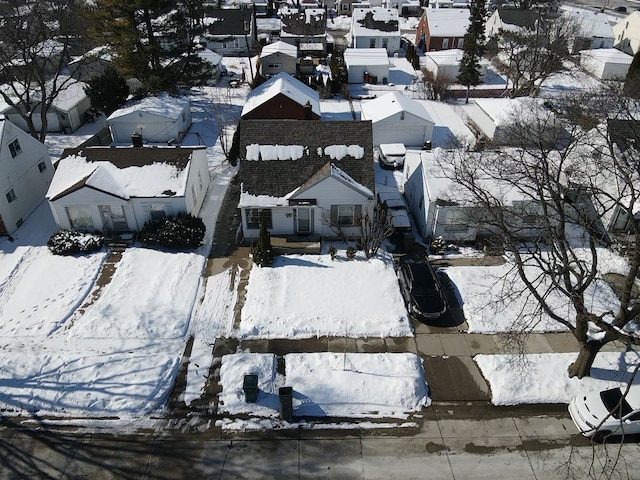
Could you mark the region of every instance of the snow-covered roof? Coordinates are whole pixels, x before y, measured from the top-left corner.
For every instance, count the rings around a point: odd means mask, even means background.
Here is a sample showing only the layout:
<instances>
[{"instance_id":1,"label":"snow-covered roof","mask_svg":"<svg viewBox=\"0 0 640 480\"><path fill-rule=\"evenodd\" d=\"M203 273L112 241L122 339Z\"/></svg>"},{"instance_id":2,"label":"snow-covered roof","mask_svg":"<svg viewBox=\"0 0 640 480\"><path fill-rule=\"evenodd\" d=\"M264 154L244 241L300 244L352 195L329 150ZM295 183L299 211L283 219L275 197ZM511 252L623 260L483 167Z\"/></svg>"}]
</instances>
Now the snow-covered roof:
<instances>
[{"instance_id":1,"label":"snow-covered roof","mask_svg":"<svg viewBox=\"0 0 640 480\"><path fill-rule=\"evenodd\" d=\"M490 116L495 125L500 125L505 123L517 113L522 114L529 110L533 103L541 103L542 100L526 97L512 99L508 98L478 98L473 101L489 116Z\"/></svg>"},{"instance_id":2,"label":"snow-covered roof","mask_svg":"<svg viewBox=\"0 0 640 480\"><path fill-rule=\"evenodd\" d=\"M281 53L290 57L297 58L297 49L295 46L282 41L278 41L271 44L264 46L260 55L260 59L276 53Z\"/></svg>"},{"instance_id":3,"label":"snow-covered roof","mask_svg":"<svg viewBox=\"0 0 640 480\"><path fill-rule=\"evenodd\" d=\"M400 112L407 112L430 123L434 123L431 117L420 103L414 100L408 98L398 92L391 92L372 100L361 103L362 120L370 120L374 123L394 115Z\"/></svg>"},{"instance_id":4,"label":"snow-covered roof","mask_svg":"<svg viewBox=\"0 0 640 480\"><path fill-rule=\"evenodd\" d=\"M347 66L352 66L363 65L367 66L384 65L389 65L389 59L387 51L385 48L373 48L369 49L355 48L347 48L344 52L344 59Z\"/></svg>"},{"instance_id":5,"label":"snow-covered roof","mask_svg":"<svg viewBox=\"0 0 640 480\"><path fill-rule=\"evenodd\" d=\"M112 113L106 120L111 120L138 112L144 112L167 118L179 118L183 111L190 108L190 101L188 97L173 97L167 94L163 94L153 97L147 97L141 100L128 103L128 104Z\"/></svg>"},{"instance_id":6,"label":"snow-covered roof","mask_svg":"<svg viewBox=\"0 0 640 480\"><path fill-rule=\"evenodd\" d=\"M609 16L606 14L598 12L593 12L582 9L576 9L564 8L563 15L574 20L579 29L579 34L586 37L609 38L614 38L613 30L609 20Z\"/></svg>"},{"instance_id":7,"label":"snow-covered roof","mask_svg":"<svg viewBox=\"0 0 640 480\"><path fill-rule=\"evenodd\" d=\"M425 56L430 58L433 62L440 66L449 65L459 65L463 55L463 50L459 49L449 49L451 50L432 51L426 52Z\"/></svg>"},{"instance_id":8,"label":"snow-covered roof","mask_svg":"<svg viewBox=\"0 0 640 480\"><path fill-rule=\"evenodd\" d=\"M88 59L97 59L109 62L113 60L115 56L110 46L105 45L97 47L90 50L84 54L76 57L67 64L69 65L73 65Z\"/></svg>"},{"instance_id":9,"label":"snow-covered roof","mask_svg":"<svg viewBox=\"0 0 640 480\"><path fill-rule=\"evenodd\" d=\"M199 50L197 52L198 57L205 61L206 61L213 65L220 65L222 62L222 56L215 52L206 48Z\"/></svg>"},{"instance_id":10,"label":"snow-covered roof","mask_svg":"<svg viewBox=\"0 0 640 480\"><path fill-rule=\"evenodd\" d=\"M632 63L633 57L617 49L613 48L609 48L603 49L584 50L580 52L581 57L585 57L583 56L594 58L611 63L630 65Z\"/></svg>"},{"instance_id":11,"label":"snow-covered roof","mask_svg":"<svg viewBox=\"0 0 640 480\"><path fill-rule=\"evenodd\" d=\"M308 102L311 104L312 112L321 117L319 96L318 92L309 87L285 72L281 72L250 92L242 111L243 116L277 95L282 94L299 104L304 105Z\"/></svg>"},{"instance_id":12,"label":"snow-covered roof","mask_svg":"<svg viewBox=\"0 0 640 480\"><path fill-rule=\"evenodd\" d=\"M400 35L400 30L398 10L393 8L374 7L372 8L355 8L352 13L351 34L360 37L374 36L378 37L383 36L391 37Z\"/></svg>"},{"instance_id":13,"label":"snow-covered roof","mask_svg":"<svg viewBox=\"0 0 640 480\"><path fill-rule=\"evenodd\" d=\"M438 8L434 9L425 9L425 14L427 18L431 37L464 37L468 27L470 15L470 10L466 8L462 9L446 8Z\"/></svg>"},{"instance_id":14,"label":"snow-covered roof","mask_svg":"<svg viewBox=\"0 0 640 480\"><path fill-rule=\"evenodd\" d=\"M85 99L87 98L85 91L86 84L75 80L70 77L60 76L57 80L57 85L59 89L61 85L67 85L63 88L61 88L57 96L52 103L53 108L64 112L68 112ZM5 84L0 87L6 94L16 102L20 101L16 98L11 87ZM0 98L0 113L6 113L14 108L6 103L3 98ZM31 91L31 99L36 100L39 96L37 92ZM14 87L19 89L21 86L17 84ZM49 81L48 87L52 84Z\"/></svg>"},{"instance_id":15,"label":"snow-covered roof","mask_svg":"<svg viewBox=\"0 0 640 480\"><path fill-rule=\"evenodd\" d=\"M123 199L134 197L165 197L184 196L189 169L188 167L193 149L163 148L138 148L129 147L114 149L101 149L103 158L108 157L110 153L118 157L128 154L132 162L117 165L107 160L92 161L88 159L92 152L82 151L63 158L57 163L56 171L46 196L49 200L54 200L83 187L89 187ZM148 161L140 162L140 156L148 157ZM174 158L169 162L168 157Z\"/></svg>"}]
</instances>

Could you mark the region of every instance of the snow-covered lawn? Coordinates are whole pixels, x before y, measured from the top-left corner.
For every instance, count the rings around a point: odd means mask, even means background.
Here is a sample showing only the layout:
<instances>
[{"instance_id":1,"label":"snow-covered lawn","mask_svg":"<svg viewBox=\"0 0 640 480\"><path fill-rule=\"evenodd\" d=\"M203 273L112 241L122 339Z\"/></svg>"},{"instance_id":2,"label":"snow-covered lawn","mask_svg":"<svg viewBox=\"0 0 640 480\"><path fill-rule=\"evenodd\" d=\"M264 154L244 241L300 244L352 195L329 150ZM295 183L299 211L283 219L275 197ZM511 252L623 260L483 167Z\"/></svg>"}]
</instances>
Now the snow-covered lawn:
<instances>
[{"instance_id":1,"label":"snow-covered lawn","mask_svg":"<svg viewBox=\"0 0 640 480\"><path fill-rule=\"evenodd\" d=\"M336 259L332 260L329 254L313 255L290 255L276 257L272 268L252 268L247 290L245 305L242 310L240 327L235 334L241 338L308 338L317 336L360 337L396 337L412 335L412 327L400 293L391 257L383 254L367 261L361 253L352 261L346 260L345 250L340 250Z\"/></svg>"},{"instance_id":2,"label":"snow-covered lawn","mask_svg":"<svg viewBox=\"0 0 640 480\"><path fill-rule=\"evenodd\" d=\"M276 358L274 354L238 353L223 357L220 375L223 391L220 397L220 411L230 414L250 413L257 416L277 417L279 412L279 387L288 386L293 388L293 416L331 416L357 418L395 417L404 418L408 413L417 411L430 404L427 385L421 359L411 353L381 354L302 353L284 355L286 377L276 373ZM256 403L246 403L242 388L245 374L257 374L259 393Z\"/></svg>"},{"instance_id":3,"label":"snow-covered lawn","mask_svg":"<svg viewBox=\"0 0 640 480\"><path fill-rule=\"evenodd\" d=\"M581 379L569 378L566 372L568 367L576 359L577 353L531 354L522 356L514 355L476 355L474 359L492 388L492 403L496 405L505 405L547 403L568 403L574 395L585 394L625 385L631 378L632 371L640 360L640 354L636 352L619 353L615 352L599 352L592 368L592 376ZM640 383L640 379L636 378L634 383Z\"/></svg>"},{"instance_id":4,"label":"snow-covered lawn","mask_svg":"<svg viewBox=\"0 0 640 480\"><path fill-rule=\"evenodd\" d=\"M497 266L459 266L446 268L446 272L458 290L469 332L491 334L524 329L531 332L548 332L565 331L566 328L543 313L538 315L537 302L529 295L512 262ZM604 280L599 279L587 289L585 297L589 302L588 306L592 312L599 314L609 311L615 311L619 306L619 301L611 288ZM629 266L623 258L605 249L599 249L599 273L625 273ZM545 299L557 312L571 318L571 308L566 298L556 294L551 294ZM533 278L533 267L526 266L532 272L529 276Z\"/></svg>"}]
</instances>

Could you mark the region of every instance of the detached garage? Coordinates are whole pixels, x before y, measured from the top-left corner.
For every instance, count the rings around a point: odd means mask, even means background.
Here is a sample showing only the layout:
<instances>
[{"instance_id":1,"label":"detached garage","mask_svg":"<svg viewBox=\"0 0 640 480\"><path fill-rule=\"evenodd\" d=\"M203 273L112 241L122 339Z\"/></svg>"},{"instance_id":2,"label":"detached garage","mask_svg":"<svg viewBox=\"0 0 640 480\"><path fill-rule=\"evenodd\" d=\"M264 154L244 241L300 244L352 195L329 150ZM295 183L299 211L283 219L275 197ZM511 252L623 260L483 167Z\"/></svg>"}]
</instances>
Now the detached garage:
<instances>
[{"instance_id":1,"label":"detached garage","mask_svg":"<svg viewBox=\"0 0 640 480\"><path fill-rule=\"evenodd\" d=\"M423 106L418 102L408 98L397 92L391 92L378 98L361 104L361 120L372 120L374 145L393 143L402 143L406 146L420 147L431 140L434 122Z\"/></svg>"},{"instance_id":2,"label":"detached garage","mask_svg":"<svg viewBox=\"0 0 640 480\"><path fill-rule=\"evenodd\" d=\"M148 97L140 101L128 104L112 113L107 119L106 123L110 129L114 144L131 144L134 132L141 137L143 142L156 143L176 143L181 141L191 124L190 100L186 97L175 98L165 94L157 97Z\"/></svg>"},{"instance_id":3,"label":"detached garage","mask_svg":"<svg viewBox=\"0 0 640 480\"><path fill-rule=\"evenodd\" d=\"M344 53L345 64L348 74L348 83L386 83L389 77L389 60L386 48L372 48L368 49L356 48L347 48ZM376 80L365 80L365 72Z\"/></svg>"},{"instance_id":4,"label":"detached garage","mask_svg":"<svg viewBox=\"0 0 640 480\"><path fill-rule=\"evenodd\" d=\"M580 64L583 69L592 74L599 79L604 80L623 80L626 76L633 58L632 56L613 48L604 49L584 50L580 52Z\"/></svg>"}]
</instances>

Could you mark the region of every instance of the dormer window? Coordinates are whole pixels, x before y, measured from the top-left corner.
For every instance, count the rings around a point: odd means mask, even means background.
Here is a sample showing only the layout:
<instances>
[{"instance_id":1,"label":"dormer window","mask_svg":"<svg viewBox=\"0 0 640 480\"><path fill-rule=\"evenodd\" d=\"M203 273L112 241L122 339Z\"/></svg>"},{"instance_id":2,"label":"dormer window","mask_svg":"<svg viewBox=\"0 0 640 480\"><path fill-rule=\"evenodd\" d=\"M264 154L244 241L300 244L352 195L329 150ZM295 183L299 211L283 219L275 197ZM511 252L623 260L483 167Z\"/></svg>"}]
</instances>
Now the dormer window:
<instances>
[{"instance_id":1,"label":"dormer window","mask_svg":"<svg viewBox=\"0 0 640 480\"><path fill-rule=\"evenodd\" d=\"M13 141L9 143L9 149L11 153L12 158L14 158L20 154L22 152L18 139L14 139Z\"/></svg>"}]
</instances>

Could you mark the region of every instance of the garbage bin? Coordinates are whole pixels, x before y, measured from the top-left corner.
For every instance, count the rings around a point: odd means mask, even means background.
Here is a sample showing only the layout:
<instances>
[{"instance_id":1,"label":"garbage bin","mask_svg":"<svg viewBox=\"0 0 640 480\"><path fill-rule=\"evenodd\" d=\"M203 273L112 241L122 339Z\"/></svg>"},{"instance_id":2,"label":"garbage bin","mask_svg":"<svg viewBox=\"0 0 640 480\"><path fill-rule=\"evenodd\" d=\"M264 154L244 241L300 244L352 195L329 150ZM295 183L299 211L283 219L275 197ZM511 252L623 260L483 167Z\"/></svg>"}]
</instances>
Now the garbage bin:
<instances>
[{"instance_id":1,"label":"garbage bin","mask_svg":"<svg viewBox=\"0 0 640 480\"><path fill-rule=\"evenodd\" d=\"M252 374L248 374L244 375L243 388L245 396L245 401L249 403L254 403L257 401L258 393L258 375Z\"/></svg>"},{"instance_id":2,"label":"garbage bin","mask_svg":"<svg viewBox=\"0 0 640 480\"><path fill-rule=\"evenodd\" d=\"M292 387L279 387L279 399L280 407L279 411L280 417L283 421L291 422L293 417L293 407L292 403L293 391Z\"/></svg>"}]
</instances>

